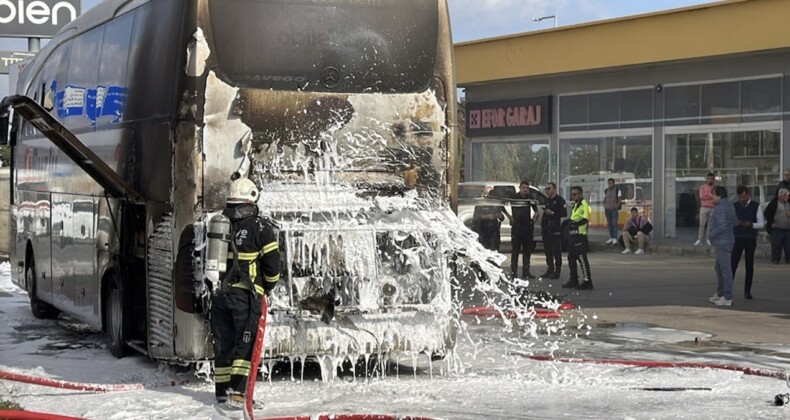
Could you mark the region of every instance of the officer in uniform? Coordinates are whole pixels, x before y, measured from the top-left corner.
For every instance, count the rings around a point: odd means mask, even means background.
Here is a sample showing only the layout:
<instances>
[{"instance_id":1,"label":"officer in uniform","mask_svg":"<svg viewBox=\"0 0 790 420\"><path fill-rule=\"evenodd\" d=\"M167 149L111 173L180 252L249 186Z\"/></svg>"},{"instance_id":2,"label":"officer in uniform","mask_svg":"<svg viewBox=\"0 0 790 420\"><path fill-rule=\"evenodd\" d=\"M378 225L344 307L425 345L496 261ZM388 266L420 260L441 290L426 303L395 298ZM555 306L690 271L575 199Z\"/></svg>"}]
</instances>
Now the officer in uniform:
<instances>
[{"instance_id":1,"label":"officer in uniform","mask_svg":"<svg viewBox=\"0 0 790 420\"><path fill-rule=\"evenodd\" d=\"M534 221L538 216L537 208L530 190L528 181L522 181L519 187L519 191L509 196L513 213L512 217L505 208L503 210L511 225L511 242L512 246L511 263L511 272L513 277L517 276L517 271L519 254L523 252L523 266L522 277L525 279L532 279L536 278L530 272L530 262L533 245L534 225Z\"/></svg>"},{"instance_id":2,"label":"officer in uniform","mask_svg":"<svg viewBox=\"0 0 790 420\"><path fill-rule=\"evenodd\" d=\"M480 242L485 248L495 251L499 251L500 243L500 230L501 222L505 219L502 206L479 205L475 207L472 220L472 230L478 233ZM489 186L484 191L483 198L489 198L493 197L493 187Z\"/></svg>"},{"instance_id":3,"label":"officer in uniform","mask_svg":"<svg viewBox=\"0 0 790 420\"><path fill-rule=\"evenodd\" d=\"M226 208L223 214L230 219L232 227L232 241L229 245L228 256L228 267L219 290L212 299L211 323L214 340L214 368L215 394L218 402L237 407L243 407L247 376L258 372L250 372L250 366L260 313L262 299L271 292L280 276L280 260L277 238L272 227L258 216L258 189L250 179L242 178L232 182Z\"/></svg>"},{"instance_id":4,"label":"officer in uniform","mask_svg":"<svg viewBox=\"0 0 790 420\"><path fill-rule=\"evenodd\" d=\"M566 202L562 196L558 195L555 182L548 182L545 188L547 200L541 222L541 232L547 265L547 271L540 277L546 279L558 279L560 276L562 261L561 233L560 228L562 218L567 216Z\"/></svg>"},{"instance_id":5,"label":"officer in uniform","mask_svg":"<svg viewBox=\"0 0 790 420\"><path fill-rule=\"evenodd\" d=\"M574 204L572 209L569 226L568 260L570 272L570 281L562 285L563 288L572 288L580 290L592 290L593 286L587 252L588 244L587 233L590 216L590 206L583 197L583 189L579 186L573 186L571 189L571 198ZM583 278L583 282L579 283L578 279L577 264L581 266Z\"/></svg>"}]
</instances>

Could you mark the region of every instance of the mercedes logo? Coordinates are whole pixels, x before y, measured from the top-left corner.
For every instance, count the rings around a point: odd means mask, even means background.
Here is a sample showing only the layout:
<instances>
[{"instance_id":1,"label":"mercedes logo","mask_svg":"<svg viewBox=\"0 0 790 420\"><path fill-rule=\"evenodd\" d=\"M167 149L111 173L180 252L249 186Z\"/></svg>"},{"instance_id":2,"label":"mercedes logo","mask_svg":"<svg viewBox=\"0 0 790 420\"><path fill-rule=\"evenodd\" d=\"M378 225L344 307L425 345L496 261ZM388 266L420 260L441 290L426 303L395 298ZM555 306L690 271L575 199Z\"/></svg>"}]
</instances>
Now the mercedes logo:
<instances>
[{"instance_id":1,"label":"mercedes logo","mask_svg":"<svg viewBox=\"0 0 790 420\"><path fill-rule=\"evenodd\" d=\"M321 70L321 82L326 88L331 89L335 87L339 84L340 80L340 73L338 69L332 66L328 66Z\"/></svg>"}]
</instances>

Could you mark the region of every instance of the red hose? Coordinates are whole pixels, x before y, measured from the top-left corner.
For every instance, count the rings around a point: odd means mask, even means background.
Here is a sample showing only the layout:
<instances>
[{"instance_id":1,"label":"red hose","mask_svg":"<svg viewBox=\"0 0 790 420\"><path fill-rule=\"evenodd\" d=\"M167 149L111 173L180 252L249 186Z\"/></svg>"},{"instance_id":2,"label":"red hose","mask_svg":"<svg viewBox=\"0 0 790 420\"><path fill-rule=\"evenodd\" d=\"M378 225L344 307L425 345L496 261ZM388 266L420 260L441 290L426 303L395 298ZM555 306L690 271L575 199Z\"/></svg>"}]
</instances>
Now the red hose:
<instances>
[{"instance_id":1,"label":"red hose","mask_svg":"<svg viewBox=\"0 0 790 420\"><path fill-rule=\"evenodd\" d=\"M257 419L260 420L433 420L433 419L425 417L388 415L374 414L320 414L322 415L308 416L309 415L278 417L273 418Z\"/></svg>"},{"instance_id":2,"label":"red hose","mask_svg":"<svg viewBox=\"0 0 790 420\"><path fill-rule=\"evenodd\" d=\"M567 363L584 363L608 365L617 365L647 367L672 368L689 368L726 370L740 372L747 375L776 378L778 379L787 380L788 375L784 372L763 369L713 363L691 362L671 362L649 361L619 360L600 359L572 358L555 358L548 356L542 356L534 355L527 358L538 361L553 361Z\"/></svg>"},{"instance_id":3,"label":"red hose","mask_svg":"<svg viewBox=\"0 0 790 420\"><path fill-rule=\"evenodd\" d=\"M9 410L0 410L0 419L9 420L86 420L84 419L75 417L63 416L53 414L27 411Z\"/></svg>"},{"instance_id":4,"label":"red hose","mask_svg":"<svg viewBox=\"0 0 790 420\"><path fill-rule=\"evenodd\" d=\"M520 315L525 316L529 313L528 311L522 312L518 312L507 309L499 309L489 306L474 306L465 308L461 311L462 315L494 317L502 317L510 319L516 318ZM552 319L559 318L559 313L557 312L542 308L534 308L534 318L539 319Z\"/></svg>"},{"instance_id":5,"label":"red hose","mask_svg":"<svg viewBox=\"0 0 790 420\"><path fill-rule=\"evenodd\" d=\"M17 373L4 371L0 371L0 380L8 380L50 387L80 391L87 392L100 393L130 391L162 387L183 385L189 382L188 380L178 381L170 381L158 383L148 384L137 383L133 384L87 384L71 382L35 377Z\"/></svg>"},{"instance_id":6,"label":"red hose","mask_svg":"<svg viewBox=\"0 0 790 420\"><path fill-rule=\"evenodd\" d=\"M261 315L258 321L256 339L253 348L252 356L245 394L245 404L243 412L245 420L253 420L253 396L258 367L260 361L267 318L267 297L263 296L261 300Z\"/></svg>"}]
</instances>

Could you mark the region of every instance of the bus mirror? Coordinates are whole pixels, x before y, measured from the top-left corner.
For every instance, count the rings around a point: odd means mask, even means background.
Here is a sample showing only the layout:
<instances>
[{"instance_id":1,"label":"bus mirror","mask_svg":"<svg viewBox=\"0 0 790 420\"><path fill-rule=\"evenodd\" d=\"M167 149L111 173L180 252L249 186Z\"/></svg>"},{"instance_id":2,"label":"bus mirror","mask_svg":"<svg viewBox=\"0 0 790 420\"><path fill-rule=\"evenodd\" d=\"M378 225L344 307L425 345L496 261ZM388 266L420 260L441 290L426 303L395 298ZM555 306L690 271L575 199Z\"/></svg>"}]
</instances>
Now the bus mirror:
<instances>
[{"instance_id":1,"label":"bus mirror","mask_svg":"<svg viewBox=\"0 0 790 420\"><path fill-rule=\"evenodd\" d=\"M9 136L9 124L10 122L8 108L4 108L0 113L0 145L7 145Z\"/></svg>"}]
</instances>

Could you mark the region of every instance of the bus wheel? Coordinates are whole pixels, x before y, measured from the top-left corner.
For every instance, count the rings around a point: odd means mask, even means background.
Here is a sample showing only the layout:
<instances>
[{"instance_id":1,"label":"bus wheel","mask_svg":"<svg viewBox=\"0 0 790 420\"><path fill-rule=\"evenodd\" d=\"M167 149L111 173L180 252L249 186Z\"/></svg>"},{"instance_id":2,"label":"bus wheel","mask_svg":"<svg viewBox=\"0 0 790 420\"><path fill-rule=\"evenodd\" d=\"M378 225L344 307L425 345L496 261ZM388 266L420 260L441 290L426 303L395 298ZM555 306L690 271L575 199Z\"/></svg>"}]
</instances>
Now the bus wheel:
<instances>
[{"instance_id":1,"label":"bus wheel","mask_svg":"<svg viewBox=\"0 0 790 420\"><path fill-rule=\"evenodd\" d=\"M37 272L36 271L34 258L31 255L29 263L25 271L25 283L30 300L31 306L31 310L34 316L39 319L53 319L59 316L60 311L53 306L37 298L36 293Z\"/></svg>"},{"instance_id":2,"label":"bus wheel","mask_svg":"<svg viewBox=\"0 0 790 420\"><path fill-rule=\"evenodd\" d=\"M105 324L109 342L109 348L112 355L118 358L122 358L127 355L128 351L125 341L126 337L125 329L125 325L126 320L123 296L120 281L116 275L111 275L107 283L107 287L105 297L105 306L104 310L105 316Z\"/></svg>"}]
</instances>

